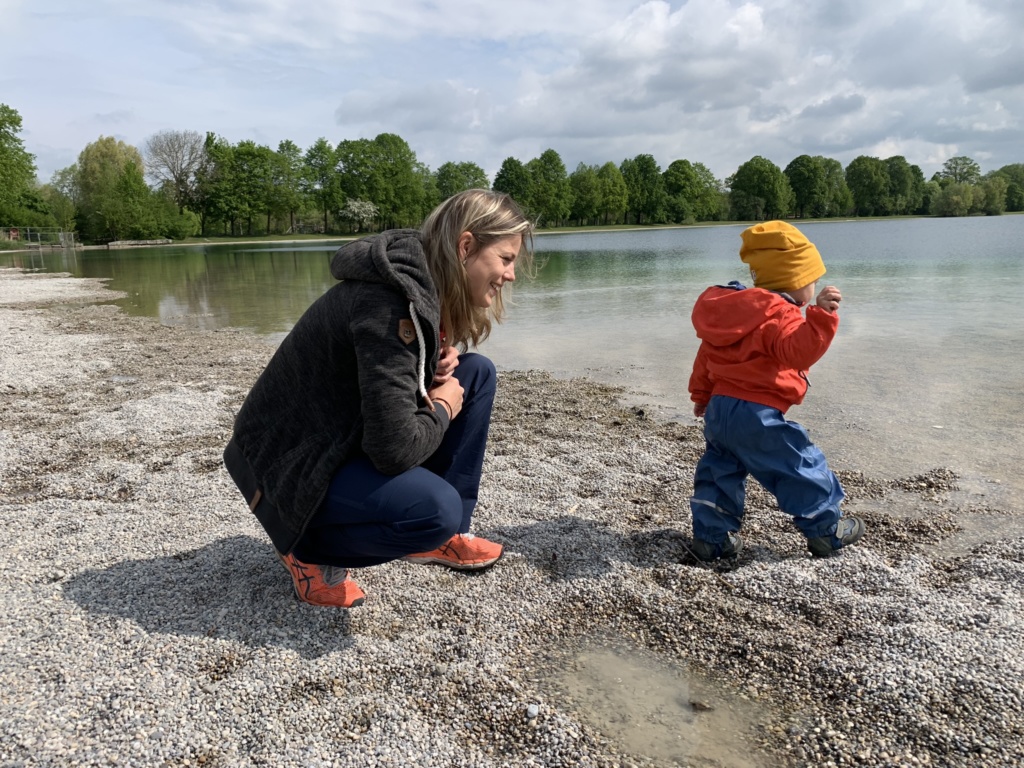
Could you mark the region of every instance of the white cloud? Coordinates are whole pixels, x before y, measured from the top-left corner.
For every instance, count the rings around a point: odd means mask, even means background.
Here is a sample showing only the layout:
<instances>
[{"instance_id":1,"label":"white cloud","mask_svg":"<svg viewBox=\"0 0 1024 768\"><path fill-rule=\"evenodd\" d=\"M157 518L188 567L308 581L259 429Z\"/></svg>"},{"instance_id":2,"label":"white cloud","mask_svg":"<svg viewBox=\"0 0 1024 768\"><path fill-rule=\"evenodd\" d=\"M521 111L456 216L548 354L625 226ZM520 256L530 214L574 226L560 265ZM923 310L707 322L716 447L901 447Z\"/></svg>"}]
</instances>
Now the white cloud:
<instances>
[{"instance_id":1,"label":"white cloud","mask_svg":"<svg viewBox=\"0 0 1024 768\"><path fill-rule=\"evenodd\" d=\"M1024 160L1024 47L1017 41L1024 24L1024 4L1006 0L840 0L811 4L787 0L595 0L586 4L556 0L486 3L475 0L321 0L96 0L92 2L0 0L6 26L18 32L0 52L0 94L23 115L27 147L37 155L43 177L100 135L115 129L136 146L161 129L211 130L233 141L251 138L274 146L286 137L305 147L322 135L333 141L397 132L431 168L449 160L473 160L493 174L506 155L526 160L554 147L569 167L652 153L663 167L678 157L702 162L723 178L756 153L784 166L799 153L824 154L846 164L858 154L902 153L930 176L951 150L985 160L984 170Z\"/></svg>"}]
</instances>

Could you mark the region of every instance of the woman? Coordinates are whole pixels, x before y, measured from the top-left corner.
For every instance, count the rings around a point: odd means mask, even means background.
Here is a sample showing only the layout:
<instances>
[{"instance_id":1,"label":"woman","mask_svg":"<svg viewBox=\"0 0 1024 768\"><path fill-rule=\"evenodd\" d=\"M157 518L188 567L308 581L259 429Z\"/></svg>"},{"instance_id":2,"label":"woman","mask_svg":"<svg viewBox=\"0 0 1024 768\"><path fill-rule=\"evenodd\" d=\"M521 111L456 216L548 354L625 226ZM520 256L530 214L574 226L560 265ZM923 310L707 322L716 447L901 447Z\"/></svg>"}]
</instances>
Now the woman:
<instances>
[{"instance_id":1,"label":"woman","mask_svg":"<svg viewBox=\"0 0 1024 768\"><path fill-rule=\"evenodd\" d=\"M502 288L514 280L517 265L528 270L532 261L532 225L511 197L485 190L468 190L447 200L431 213L419 230L392 230L343 246L332 259L331 273L341 281L311 305L279 347L240 408L225 456L226 466L290 573L299 599L315 605L354 607L366 598L346 569L369 566L400 558L463 570L481 570L494 564L502 556L502 545L468 534L478 492L496 382L495 366L485 357L464 351L484 340L503 313Z\"/></svg>"}]
</instances>

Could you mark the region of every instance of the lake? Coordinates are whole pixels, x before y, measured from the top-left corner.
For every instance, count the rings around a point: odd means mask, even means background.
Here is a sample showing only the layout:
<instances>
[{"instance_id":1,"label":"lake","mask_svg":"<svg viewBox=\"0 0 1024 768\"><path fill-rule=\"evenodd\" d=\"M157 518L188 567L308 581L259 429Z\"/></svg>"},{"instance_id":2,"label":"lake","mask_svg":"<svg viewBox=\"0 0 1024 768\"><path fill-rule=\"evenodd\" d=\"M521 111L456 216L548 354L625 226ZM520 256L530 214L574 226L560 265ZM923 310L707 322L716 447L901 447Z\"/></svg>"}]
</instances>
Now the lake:
<instances>
[{"instance_id":1,"label":"lake","mask_svg":"<svg viewBox=\"0 0 1024 768\"><path fill-rule=\"evenodd\" d=\"M905 477L943 466L960 472L967 504L1022 508L1024 486L1019 469L1024 451L1024 356L1020 351L1024 312L1017 294L1024 279L1024 215L986 218L841 221L800 225L822 253L829 272L820 284L835 284L844 292L839 333L828 354L811 370L811 388L803 405L790 411L790 417L804 423L838 469L857 469L884 477ZM749 278L738 256L740 225L676 229L546 235L537 237L537 251L544 264L536 281L518 281L508 319L481 348L502 370L540 368L561 376L587 376L629 388L629 402L646 404L658 417L692 421L686 386L697 343L688 317L694 300L707 285ZM247 327L277 343L309 304L333 284L327 265L339 243L203 246L88 251L72 254L0 254L0 264L104 278L128 298L115 302L130 313L158 317L163 323L201 328Z\"/></svg>"}]
</instances>

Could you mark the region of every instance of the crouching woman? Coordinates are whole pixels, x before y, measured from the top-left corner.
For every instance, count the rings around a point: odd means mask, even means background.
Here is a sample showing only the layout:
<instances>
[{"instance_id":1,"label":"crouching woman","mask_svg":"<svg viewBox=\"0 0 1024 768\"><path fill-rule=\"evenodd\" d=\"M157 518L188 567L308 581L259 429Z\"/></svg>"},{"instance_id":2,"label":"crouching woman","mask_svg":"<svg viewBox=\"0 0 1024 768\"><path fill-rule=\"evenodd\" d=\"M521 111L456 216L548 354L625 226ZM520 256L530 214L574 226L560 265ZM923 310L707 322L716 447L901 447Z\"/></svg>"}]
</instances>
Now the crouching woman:
<instances>
[{"instance_id":1,"label":"crouching woman","mask_svg":"<svg viewBox=\"0 0 1024 768\"><path fill-rule=\"evenodd\" d=\"M391 230L345 245L334 255L330 271L340 281L309 307L289 333L251 389L236 417L233 436L224 453L226 467L287 568L299 599L319 606L354 607L366 598L347 571L403 558L416 563L434 563L460 570L482 570L499 561L503 546L469 533L478 494L496 384L495 367L485 356L466 351L484 340L503 314L502 288L532 266L532 224L508 195L472 189L449 198L430 214L419 230Z\"/></svg>"}]
</instances>

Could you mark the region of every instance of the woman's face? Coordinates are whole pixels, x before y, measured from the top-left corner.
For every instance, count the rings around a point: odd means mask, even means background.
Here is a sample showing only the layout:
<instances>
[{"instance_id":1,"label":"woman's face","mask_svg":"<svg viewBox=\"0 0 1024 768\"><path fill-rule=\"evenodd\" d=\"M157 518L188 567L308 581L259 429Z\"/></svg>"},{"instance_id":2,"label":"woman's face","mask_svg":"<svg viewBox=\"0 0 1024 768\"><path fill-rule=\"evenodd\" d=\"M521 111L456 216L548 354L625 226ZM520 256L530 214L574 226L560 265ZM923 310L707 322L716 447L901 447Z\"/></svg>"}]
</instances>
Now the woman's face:
<instances>
[{"instance_id":1,"label":"woman's face","mask_svg":"<svg viewBox=\"0 0 1024 768\"><path fill-rule=\"evenodd\" d=\"M515 262L522 245L522 235L514 235L498 240L484 246L479 246L471 233L465 231L459 238L459 255L463 259L468 278L471 299L474 306L485 308L490 306L505 282L515 280Z\"/></svg>"}]
</instances>

